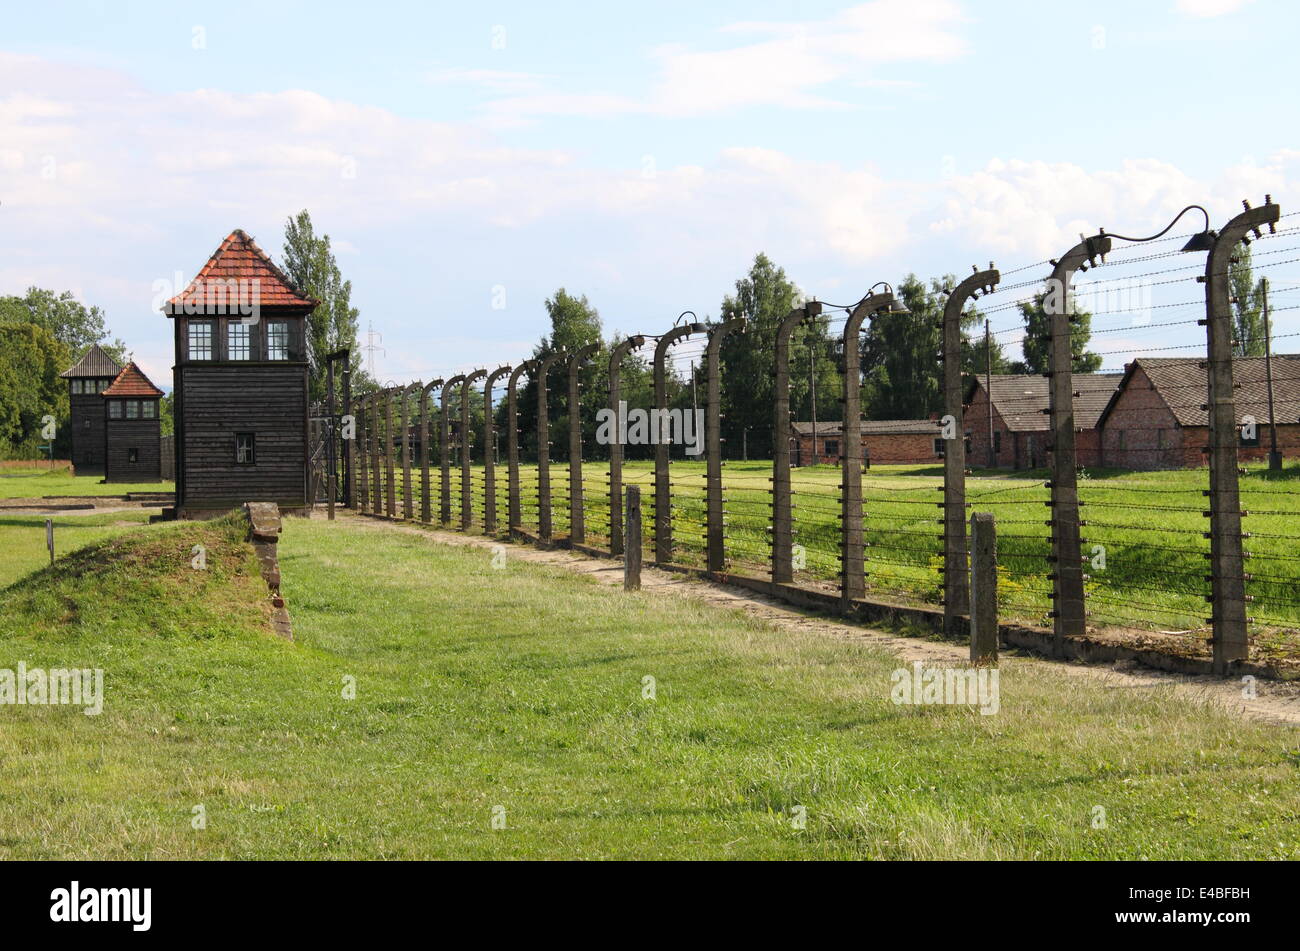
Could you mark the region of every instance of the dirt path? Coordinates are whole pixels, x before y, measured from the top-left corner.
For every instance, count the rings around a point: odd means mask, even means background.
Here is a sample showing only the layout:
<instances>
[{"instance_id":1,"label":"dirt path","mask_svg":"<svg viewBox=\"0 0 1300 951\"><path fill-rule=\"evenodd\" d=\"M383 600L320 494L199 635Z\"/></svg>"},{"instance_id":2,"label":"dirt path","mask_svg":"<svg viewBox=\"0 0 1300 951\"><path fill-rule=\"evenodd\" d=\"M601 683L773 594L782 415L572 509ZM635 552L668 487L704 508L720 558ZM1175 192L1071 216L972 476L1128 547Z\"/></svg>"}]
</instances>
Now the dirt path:
<instances>
[{"instance_id":1,"label":"dirt path","mask_svg":"<svg viewBox=\"0 0 1300 951\"><path fill-rule=\"evenodd\" d=\"M932 664L966 663L969 653L966 645L903 637L809 613L750 591L699 580L647 566L642 570L642 590L669 597L684 597L728 608L737 609L782 629L816 633L857 641L868 640L891 651L907 664L917 660ZM1300 727L1300 684L1257 680L1255 699L1244 699L1241 679L1173 674L1129 664L1107 667L1055 662L1013 649L1002 649L1003 664L1051 664L1054 669L1116 689L1173 689L1190 702L1216 704L1247 719ZM565 550L543 550L516 544L506 545L507 557L535 564L550 565L590 577L602 584L622 586L622 564L618 561L590 557ZM489 550L501 543L487 538L401 524L341 512L340 518L369 530L416 533L448 545Z\"/></svg>"}]
</instances>

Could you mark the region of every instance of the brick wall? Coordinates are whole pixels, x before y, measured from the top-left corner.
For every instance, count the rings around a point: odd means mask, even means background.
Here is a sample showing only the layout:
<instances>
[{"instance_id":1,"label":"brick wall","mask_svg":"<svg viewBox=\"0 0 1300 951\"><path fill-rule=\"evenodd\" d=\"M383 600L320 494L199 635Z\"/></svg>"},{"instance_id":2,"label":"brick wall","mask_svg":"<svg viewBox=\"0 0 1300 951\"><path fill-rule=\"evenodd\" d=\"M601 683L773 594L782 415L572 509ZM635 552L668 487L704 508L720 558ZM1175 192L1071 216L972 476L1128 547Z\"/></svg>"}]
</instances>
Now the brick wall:
<instances>
[{"instance_id":1,"label":"brick wall","mask_svg":"<svg viewBox=\"0 0 1300 951\"><path fill-rule=\"evenodd\" d=\"M864 457L872 464L914 464L933 463L943 458L935 452L934 440L939 437L935 434L863 434L862 439ZM838 433L825 437L819 432L816 439L816 464L833 465L841 464L842 438ZM797 456L793 461L801 465L811 464L813 457L812 435L800 435L797 439Z\"/></svg>"}]
</instances>

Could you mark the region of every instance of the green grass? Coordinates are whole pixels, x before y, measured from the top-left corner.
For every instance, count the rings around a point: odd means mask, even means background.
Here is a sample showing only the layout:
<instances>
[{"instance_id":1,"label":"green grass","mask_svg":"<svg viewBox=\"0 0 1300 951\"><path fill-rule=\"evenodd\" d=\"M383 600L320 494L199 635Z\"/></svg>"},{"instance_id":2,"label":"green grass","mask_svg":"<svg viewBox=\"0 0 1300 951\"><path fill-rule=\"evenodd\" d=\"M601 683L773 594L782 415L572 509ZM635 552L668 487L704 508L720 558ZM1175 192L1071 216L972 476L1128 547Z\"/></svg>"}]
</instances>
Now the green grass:
<instances>
[{"instance_id":1,"label":"green grass","mask_svg":"<svg viewBox=\"0 0 1300 951\"><path fill-rule=\"evenodd\" d=\"M1089 623L1097 628L1118 627L1179 633L1163 643L1189 653L1207 653L1208 529L1205 469L1153 472L1093 470L1081 474L1082 557L1087 558ZM864 473L867 597L881 600L940 605L942 466L876 466ZM1249 560L1253 655L1263 659L1300 654L1300 462L1277 474L1255 466L1241 480ZM1047 470L1011 473L977 469L967 480L968 512L991 511L997 516L1002 618L1046 626L1050 607ZM840 468L834 465L792 469L794 535L804 557L795 581L834 586L838 580ZM768 572L771 462L728 462L723 470L727 517L726 552L733 571L764 576ZM676 461L672 464L674 560L687 565L704 565L704 463ZM607 463L586 463L583 474L588 541L605 544L608 532ZM639 461L625 466L625 483L641 485L649 546L653 527L653 464ZM568 464L554 463L551 477L556 535L568 534ZM521 466L524 527L537 527L536 466ZM476 522L481 521L483 476L480 467L471 472ZM505 468L497 468L498 518L505 520ZM459 471L451 470L452 520L459 523ZM430 485L436 521L439 478L435 465ZM413 475L414 514L419 518L419 469ZM403 483L399 472L396 486L400 512Z\"/></svg>"},{"instance_id":2,"label":"green grass","mask_svg":"<svg viewBox=\"0 0 1300 951\"><path fill-rule=\"evenodd\" d=\"M57 468L51 469L46 465L0 467L0 499L25 498L40 498L46 496L120 496L130 492L169 492L174 490L174 482L132 483L102 483L102 476L73 476L65 463L56 463Z\"/></svg>"},{"instance_id":3,"label":"green grass","mask_svg":"<svg viewBox=\"0 0 1300 951\"><path fill-rule=\"evenodd\" d=\"M779 631L738 613L679 599L633 595L511 557L495 570L488 551L443 547L427 536L346 521L287 521L280 547L285 589L298 640L287 644L265 632L265 591L236 522L145 526L63 559L0 593L0 666L103 666L107 701L99 717L60 707L0 707L0 858L415 858L1300 858L1300 760L1293 732L1246 723L1161 690L1108 689L1041 661L1008 660L1002 670L1001 713L984 717L965 707L897 707L887 699L896 659L866 642ZM188 567L194 543L209 546L209 572ZM506 829L490 828L495 806L505 807ZM192 829L193 807L204 806L207 828ZM791 827L795 806L807 809L806 829ZM657 680L656 700L641 696L645 676ZM1091 827L1097 805L1106 810L1106 829ZM342 696L348 678L355 678L355 700Z\"/></svg>"},{"instance_id":4,"label":"green grass","mask_svg":"<svg viewBox=\"0 0 1300 951\"><path fill-rule=\"evenodd\" d=\"M23 576L49 563L44 516L20 516L0 515L0 581L0 587L9 585ZM94 515L53 515L56 557L121 533L125 529L147 522L150 513L146 511L121 511Z\"/></svg>"}]
</instances>

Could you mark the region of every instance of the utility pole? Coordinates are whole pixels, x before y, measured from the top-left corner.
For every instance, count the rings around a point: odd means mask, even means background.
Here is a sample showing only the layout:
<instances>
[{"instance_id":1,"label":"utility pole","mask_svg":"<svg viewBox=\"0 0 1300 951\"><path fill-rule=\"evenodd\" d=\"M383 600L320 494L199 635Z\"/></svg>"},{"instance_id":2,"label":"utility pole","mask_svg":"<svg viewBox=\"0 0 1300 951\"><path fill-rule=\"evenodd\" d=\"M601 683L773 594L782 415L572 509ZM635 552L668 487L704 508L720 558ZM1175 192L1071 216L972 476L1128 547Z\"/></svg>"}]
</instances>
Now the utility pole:
<instances>
[{"instance_id":1,"label":"utility pole","mask_svg":"<svg viewBox=\"0 0 1300 951\"><path fill-rule=\"evenodd\" d=\"M988 427L988 466L995 469L997 465L994 444L994 424L991 385L992 352L991 344L990 321L986 317L985 324L986 366L986 377L985 384L987 405Z\"/></svg>"},{"instance_id":2,"label":"utility pole","mask_svg":"<svg viewBox=\"0 0 1300 951\"><path fill-rule=\"evenodd\" d=\"M1268 299L1268 278L1263 276L1259 283L1265 339L1266 378L1268 402L1270 437L1269 469L1275 471L1282 469L1282 457L1278 449L1275 415L1275 404L1271 357L1271 335Z\"/></svg>"},{"instance_id":3,"label":"utility pole","mask_svg":"<svg viewBox=\"0 0 1300 951\"><path fill-rule=\"evenodd\" d=\"M363 348L367 353L367 363L369 372L372 379L376 378L375 372L374 355L376 350L383 352L386 356L386 349L375 344L376 337L382 343L382 335L374 331L372 322L368 322L367 339L367 345Z\"/></svg>"}]
</instances>

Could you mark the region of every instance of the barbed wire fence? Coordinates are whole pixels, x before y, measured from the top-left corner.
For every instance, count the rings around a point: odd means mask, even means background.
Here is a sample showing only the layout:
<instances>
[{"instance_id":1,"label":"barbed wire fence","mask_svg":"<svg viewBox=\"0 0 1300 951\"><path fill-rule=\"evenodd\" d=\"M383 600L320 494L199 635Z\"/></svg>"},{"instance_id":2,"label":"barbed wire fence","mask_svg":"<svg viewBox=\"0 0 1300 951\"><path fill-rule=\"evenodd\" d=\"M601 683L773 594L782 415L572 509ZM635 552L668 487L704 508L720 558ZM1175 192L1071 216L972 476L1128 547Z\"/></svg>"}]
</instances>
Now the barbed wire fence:
<instances>
[{"instance_id":1,"label":"barbed wire fence","mask_svg":"<svg viewBox=\"0 0 1300 951\"><path fill-rule=\"evenodd\" d=\"M1242 465L1262 460L1271 423L1300 424L1300 399L1286 404L1292 418L1263 421L1237 408L1261 402L1258 360L1234 352L1229 264L1237 249L1254 238L1253 270L1264 273L1300 260L1300 232L1269 198L1213 231L1196 233L1133 240L1099 231L1060 257L1000 271L990 265L948 288L940 328L942 472L878 476L863 465L860 334L873 318L902 308L888 284L849 306L806 301L786 315L775 336L771 469L724 452L720 421L727 376L720 345L725 335L745 335L745 320L677 323L666 331L511 365L381 390L359 400L351 498L359 512L494 536L624 555L624 492L640 486L647 524L643 552L655 565L699 571L713 578L762 582L771 593L819 592L850 613L869 605L906 608L955 636L964 633L970 609L967 523L972 512L993 512L998 524L999 607L1003 620L1052 633L1046 644L1064 658L1077 638L1109 633L1169 653L1209 658L1219 672L1247 659L1300 658L1300 510L1285 471ZM620 438L609 445L609 461L583 462L582 372L592 359L610 359L609 386L602 399L619 422L622 360L653 343L652 464L626 461ZM789 357L793 334L812 321L839 337L842 420L835 460L823 445L804 466L792 438ZM1046 352L1047 368L1024 393L985 393L986 409L971 403L962 369L963 325L977 306L991 343L1022 344L1031 329L1021 309L1042 306L1048 325L1035 342ZM670 360L702 368L703 451L693 458L668 440ZM517 391L526 376L536 387L536 462L523 463ZM1086 311L1102 363L1095 376L1078 373L1075 326ZM1300 359L1264 360L1271 388L1300 389ZM480 434L470 431L473 400L484 408ZM563 471L550 458L556 443L568 445ZM1182 264L1187 251L1208 251L1207 260ZM1300 308L1286 297L1271 314Z\"/></svg>"}]
</instances>

